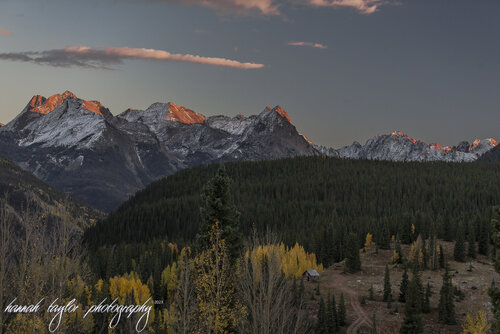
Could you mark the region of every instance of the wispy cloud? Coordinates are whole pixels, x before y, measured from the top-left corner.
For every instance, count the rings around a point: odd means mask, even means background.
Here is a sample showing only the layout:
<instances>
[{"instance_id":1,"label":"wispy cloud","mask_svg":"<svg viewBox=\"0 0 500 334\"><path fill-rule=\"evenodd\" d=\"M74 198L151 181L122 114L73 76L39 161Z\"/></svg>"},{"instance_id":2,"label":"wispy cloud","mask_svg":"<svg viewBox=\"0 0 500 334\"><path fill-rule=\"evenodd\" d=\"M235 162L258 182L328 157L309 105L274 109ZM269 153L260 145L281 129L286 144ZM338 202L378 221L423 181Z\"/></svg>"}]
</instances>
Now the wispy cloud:
<instances>
[{"instance_id":1,"label":"wispy cloud","mask_svg":"<svg viewBox=\"0 0 500 334\"><path fill-rule=\"evenodd\" d=\"M121 48L111 47L104 48L81 46L69 46L63 49L57 49L38 52L34 51L11 53L0 53L0 59L15 61L29 62L41 65L47 65L57 67L77 67L84 68L114 70L113 66L120 64L126 59L147 59L161 61L171 61L186 62L243 69L255 69L264 68L263 64L244 62L224 58L210 57L206 57L188 54L176 54L161 50L138 48L119 47Z\"/></svg>"},{"instance_id":2,"label":"wispy cloud","mask_svg":"<svg viewBox=\"0 0 500 334\"><path fill-rule=\"evenodd\" d=\"M1 28L0 29L0 35L8 36L12 35L12 32L8 30Z\"/></svg>"},{"instance_id":3,"label":"wispy cloud","mask_svg":"<svg viewBox=\"0 0 500 334\"><path fill-rule=\"evenodd\" d=\"M141 1L150 1L170 3L176 3L190 5L198 5L204 7L210 8L224 12L231 12L246 15L254 14L271 15L279 15L280 13L277 3L279 1L271 0L138 0Z\"/></svg>"},{"instance_id":4,"label":"wispy cloud","mask_svg":"<svg viewBox=\"0 0 500 334\"><path fill-rule=\"evenodd\" d=\"M372 14L383 4L383 0L306 0L310 5L316 7L350 7L355 9L363 14Z\"/></svg>"},{"instance_id":5,"label":"wispy cloud","mask_svg":"<svg viewBox=\"0 0 500 334\"><path fill-rule=\"evenodd\" d=\"M288 42L288 45L293 46L303 46L322 49L327 49L328 47L329 46L320 43L316 43L300 41L294 41L292 42Z\"/></svg>"},{"instance_id":6,"label":"wispy cloud","mask_svg":"<svg viewBox=\"0 0 500 334\"><path fill-rule=\"evenodd\" d=\"M316 7L349 7L354 9L363 14L371 14L377 11L382 5L398 0L135 0L138 1L149 1L169 3L174 3L188 5L196 5L213 9L224 12L229 12L246 15L256 14L266 16L277 15L281 15L280 9L285 6L290 4L295 5L302 5Z\"/></svg>"}]
</instances>

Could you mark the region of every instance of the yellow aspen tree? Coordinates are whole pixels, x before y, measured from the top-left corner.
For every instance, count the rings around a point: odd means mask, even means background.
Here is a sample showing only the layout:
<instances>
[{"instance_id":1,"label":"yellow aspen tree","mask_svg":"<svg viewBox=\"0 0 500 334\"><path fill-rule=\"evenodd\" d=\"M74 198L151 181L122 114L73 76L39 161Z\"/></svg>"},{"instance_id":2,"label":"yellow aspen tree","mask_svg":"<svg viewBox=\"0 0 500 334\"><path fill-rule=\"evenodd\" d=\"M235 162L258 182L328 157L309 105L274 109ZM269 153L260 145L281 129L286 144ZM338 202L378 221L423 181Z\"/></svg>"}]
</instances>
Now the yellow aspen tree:
<instances>
[{"instance_id":1,"label":"yellow aspen tree","mask_svg":"<svg viewBox=\"0 0 500 334\"><path fill-rule=\"evenodd\" d=\"M367 233L364 246L366 247L370 247L372 243L372 241L373 235L371 233Z\"/></svg>"},{"instance_id":2,"label":"yellow aspen tree","mask_svg":"<svg viewBox=\"0 0 500 334\"><path fill-rule=\"evenodd\" d=\"M393 254L392 259L393 263L397 263L400 257L399 256L398 252L395 250L393 250Z\"/></svg>"},{"instance_id":3,"label":"yellow aspen tree","mask_svg":"<svg viewBox=\"0 0 500 334\"><path fill-rule=\"evenodd\" d=\"M486 312L484 310L480 310L473 316L467 313L465 322L462 324L463 334L484 334L488 333L491 327L486 316Z\"/></svg>"},{"instance_id":4,"label":"yellow aspen tree","mask_svg":"<svg viewBox=\"0 0 500 334\"><path fill-rule=\"evenodd\" d=\"M218 221L212 226L209 238L209 248L195 258L195 265L197 273L195 284L195 289L198 307L196 320L197 324L195 331L198 333L215 334L232 332L237 326L242 318L246 316L246 310L235 296L236 292L234 285L234 275L231 271L231 267L225 240L220 236L222 235Z\"/></svg>"}]
</instances>

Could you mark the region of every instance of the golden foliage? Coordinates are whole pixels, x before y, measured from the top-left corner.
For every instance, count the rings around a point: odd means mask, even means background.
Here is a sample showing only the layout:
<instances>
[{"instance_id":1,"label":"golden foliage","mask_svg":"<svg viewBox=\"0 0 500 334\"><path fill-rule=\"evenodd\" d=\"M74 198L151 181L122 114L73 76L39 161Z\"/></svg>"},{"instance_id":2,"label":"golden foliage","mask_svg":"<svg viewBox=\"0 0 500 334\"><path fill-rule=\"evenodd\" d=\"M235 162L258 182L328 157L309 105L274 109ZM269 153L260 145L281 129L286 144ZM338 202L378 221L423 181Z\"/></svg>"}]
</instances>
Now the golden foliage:
<instances>
[{"instance_id":1,"label":"golden foliage","mask_svg":"<svg viewBox=\"0 0 500 334\"><path fill-rule=\"evenodd\" d=\"M137 305L142 304L151 298L150 290L147 285L143 284L139 278L137 273L133 272L121 276L117 276L110 278L110 282L109 291L112 299L118 298L118 302L125 305L127 297L134 297L133 302ZM152 300L151 303L152 306Z\"/></svg>"},{"instance_id":2,"label":"golden foliage","mask_svg":"<svg viewBox=\"0 0 500 334\"><path fill-rule=\"evenodd\" d=\"M43 334L47 333L47 326L46 322L36 315L32 315L28 316L25 314L18 313L9 323L6 333L36 333Z\"/></svg>"},{"instance_id":3,"label":"golden foliage","mask_svg":"<svg viewBox=\"0 0 500 334\"><path fill-rule=\"evenodd\" d=\"M236 291L234 285L234 276L231 269L225 240L221 238L221 230L217 221L212 228L210 235L210 248L197 256L194 261L197 274L195 286L198 307L197 314L197 319L198 325L196 329L196 333L229 333L231 328L236 326L246 314L246 310L241 304L239 300L235 298Z\"/></svg>"},{"instance_id":4,"label":"golden foliage","mask_svg":"<svg viewBox=\"0 0 500 334\"><path fill-rule=\"evenodd\" d=\"M251 258L252 263L256 264L263 261L264 257L269 257L272 255L276 255L280 259L282 271L283 271L287 279L300 277L307 269L315 269L319 272L323 272L323 266L317 263L316 257L314 253L307 253L303 247L297 243L291 248L285 247L283 243L276 245L267 245L259 246L252 251ZM245 259L248 260L249 255L247 251L245 255Z\"/></svg>"},{"instance_id":5,"label":"golden foliage","mask_svg":"<svg viewBox=\"0 0 500 334\"><path fill-rule=\"evenodd\" d=\"M396 250L393 250L393 252L392 259L393 263L397 263L399 260L400 256Z\"/></svg>"},{"instance_id":6,"label":"golden foliage","mask_svg":"<svg viewBox=\"0 0 500 334\"><path fill-rule=\"evenodd\" d=\"M490 330L491 326L488 322L485 310L480 310L473 316L467 313L465 322L462 324L463 334L486 334Z\"/></svg>"},{"instance_id":7,"label":"golden foliage","mask_svg":"<svg viewBox=\"0 0 500 334\"><path fill-rule=\"evenodd\" d=\"M173 264L168 266L162 271L161 276L161 286L165 287L168 294L169 298L173 297L178 284L178 271L177 264L174 262Z\"/></svg>"},{"instance_id":8,"label":"golden foliage","mask_svg":"<svg viewBox=\"0 0 500 334\"><path fill-rule=\"evenodd\" d=\"M372 243L373 235L371 233L367 233L364 246L366 247L370 247Z\"/></svg>"}]
</instances>

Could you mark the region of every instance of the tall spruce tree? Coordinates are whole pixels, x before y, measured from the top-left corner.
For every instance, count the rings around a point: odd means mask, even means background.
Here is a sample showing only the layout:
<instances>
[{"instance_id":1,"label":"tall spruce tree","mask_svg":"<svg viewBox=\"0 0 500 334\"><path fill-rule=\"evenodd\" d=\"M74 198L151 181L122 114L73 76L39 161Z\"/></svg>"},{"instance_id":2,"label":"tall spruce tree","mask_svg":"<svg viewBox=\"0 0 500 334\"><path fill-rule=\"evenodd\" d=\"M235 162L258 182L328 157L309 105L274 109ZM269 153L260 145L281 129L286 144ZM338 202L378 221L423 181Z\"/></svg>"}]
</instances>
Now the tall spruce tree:
<instances>
[{"instance_id":1,"label":"tall spruce tree","mask_svg":"<svg viewBox=\"0 0 500 334\"><path fill-rule=\"evenodd\" d=\"M405 265L404 270L402 276L402 280L400 286L400 288L399 301L403 303L406 302L409 284L408 274L407 272L407 268Z\"/></svg>"},{"instance_id":2,"label":"tall spruce tree","mask_svg":"<svg viewBox=\"0 0 500 334\"><path fill-rule=\"evenodd\" d=\"M491 223L491 229L494 246L495 255L494 259L494 266L496 271L500 273L500 207L495 207L493 210L493 215ZM500 288L496 286L494 281L488 291L488 293L491 299L493 314L494 312L495 321L492 326L492 330L494 334L500 334Z\"/></svg>"},{"instance_id":3,"label":"tall spruce tree","mask_svg":"<svg viewBox=\"0 0 500 334\"><path fill-rule=\"evenodd\" d=\"M346 266L348 271L353 273L361 270L361 264L359 250L359 241L357 235L351 232L348 237L347 243L346 256Z\"/></svg>"},{"instance_id":4,"label":"tall spruce tree","mask_svg":"<svg viewBox=\"0 0 500 334\"><path fill-rule=\"evenodd\" d=\"M467 238L467 244L468 248L467 250L467 254L470 258L475 259L476 257L477 252L476 251L476 244L474 228L469 223L469 232Z\"/></svg>"},{"instance_id":5,"label":"tall spruce tree","mask_svg":"<svg viewBox=\"0 0 500 334\"><path fill-rule=\"evenodd\" d=\"M221 237L225 240L231 260L233 264L240 254L243 245L241 235L239 229L239 220L240 214L233 203L230 188L231 181L226 172L225 166L221 165L217 171L215 176L207 182L202 191L201 198L202 205L200 209L201 222L199 232L196 239L199 250L207 249L210 244L210 232L214 224L218 222L222 232Z\"/></svg>"},{"instance_id":6,"label":"tall spruce tree","mask_svg":"<svg viewBox=\"0 0 500 334\"><path fill-rule=\"evenodd\" d=\"M339 327L342 327L346 325L346 308L345 304L344 295L345 294L341 293L337 311L338 317L338 321Z\"/></svg>"},{"instance_id":7,"label":"tall spruce tree","mask_svg":"<svg viewBox=\"0 0 500 334\"><path fill-rule=\"evenodd\" d=\"M391 302L392 300L392 290L390 281L390 277L388 265L386 263L384 278L383 302Z\"/></svg>"},{"instance_id":8,"label":"tall spruce tree","mask_svg":"<svg viewBox=\"0 0 500 334\"><path fill-rule=\"evenodd\" d=\"M441 246L443 245L439 245L439 267L443 269L444 268L446 267L446 260L443 247Z\"/></svg>"},{"instance_id":9,"label":"tall spruce tree","mask_svg":"<svg viewBox=\"0 0 500 334\"><path fill-rule=\"evenodd\" d=\"M327 305L327 323L328 333L337 333L338 331L338 326L337 311L335 301L335 297L333 294L332 298L329 294L328 296Z\"/></svg>"},{"instance_id":10,"label":"tall spruce tree","mask_svg":"<svg viewBox=\"0 0 500 334\"><path fill-rule=\"evenodd\" d=\"M403 255L401 247L401 242L399 238L399 235L396 236L395 245L395 252L397 253L398 257L396 263L398 263L400 264L404 262Z\"/></svg>"},{"instance_id":11,"label":"tall spruce tree","mask_svg":"<svg viewBox=\"0 0 500 334\"><path fill-rule=\"evenodd\" d=\"M402 325L400 329L400 334L418 334L423 333L423 325L421 313L422 313L422 290L420 278L418 271L414 270L412 279L409 286L407 300L405 306L405 317Z\"/></svg>"},{"instance_id":12,"label":"tall spruce tree","mask_svg":"<svg viewBox=\"0 0 500 334\"><path fill-rule=\"evenodd\" d=\"M326 311L325 304L323 297L321 296L319 304L319 308L317 317L317 321L315 333L320 334L328 334L327 319L327 315Z\"/></svg>"},{"instance_id":13,"label":"tall spruce tree","mask_svg":"<svg viewBox=\"0 0 500 334\"><path fill-rule=\"evenodd\" d=\"M464 235L465 231L461 222L457 230L456 240L454 248L454 257L455 261L460 262L465 262L466 256L465 236Z\"/></svg>"},{"instance_id":14,"label":"tall spruce tree","mask_svg":"<svg viewBox=\"0 0 500 334\"><path fill-rule=\"evenodd\" d=\"M440 293L440 300L438 309L439 311L439 320L447 324L451 325L456 324L455 312L454 303L454 290L448 268L447 267L443 276L443 282L442 287Z\"/></svg>"},{"instance_id":15,"label":"tall spruce tree","mask_svg":"<svg viewBox=\"0 0 500 334\"><path fill-rule=\"evenodd\" d=\"M485 221L485 220L478 217L476 221L480 228L479 230L478 243L478 252L483 255L487 256L491 255L489 254L490 246L490 226L489 222Z\"/></svg>"},{"instance_id":16,"label":"tall spruce tree","mask_svg":"<svg viewBox=\"0 0 500 334\"><path fill-rule=\"evenodd\" d=\"M426 287L424 300L423 307L422 309L423 313L429 313L431 312L430 299L431 295L432 297L432 291L431 286L429 282L427 282L427 286Z\"/></svg>"}]
</instances>

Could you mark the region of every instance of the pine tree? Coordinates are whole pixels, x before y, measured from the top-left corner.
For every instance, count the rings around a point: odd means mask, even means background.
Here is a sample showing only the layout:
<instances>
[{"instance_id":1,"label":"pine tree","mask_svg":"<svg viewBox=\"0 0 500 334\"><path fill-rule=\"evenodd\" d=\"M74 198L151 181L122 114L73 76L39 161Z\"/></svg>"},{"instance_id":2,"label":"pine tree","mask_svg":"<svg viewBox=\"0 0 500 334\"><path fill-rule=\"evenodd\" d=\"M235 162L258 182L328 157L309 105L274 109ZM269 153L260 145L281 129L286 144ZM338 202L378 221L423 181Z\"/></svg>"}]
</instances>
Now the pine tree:
<instances>
[{"instance_id":1,"label":"pine tree","mask_svg":"<svg viewBox=\"0 0 500 334\"><path fill-rule=\"evenodd\" d=\"M500 207L495 207L493 210L493 215L491 223L492 237L494 245L494 251L495 257L493 258L495 270L500 273ZM492 326L493 333L496 334L500 333L500 288L496 286L495 282L493 281L491 286L488 291L491 300L492 306L492 310L494 314L495 320Z\"/></svg>"},{"instance_id":2,"label":"pine tree","mask_svg":"<svg viewBox=\"0 0 500 334\"><path fill-rule=\"evenodd\" d=\"M207 182L202 191L201 198L202 206L200 209L201 222L199 232L197 235L197 244L200 251L204 250L210 247L210 233L213 225L218 221L222 233L221 237L225 240L232 264L238 257L242 249L242 239L239 230L239 213L233 203L230 191L230 185L231 181L226 172L224 165L221 165L218 170L215 176Z\"/></svg>"},{"instance_id":3,"label":"pine tree","mask_svg":"<svg viewBox=\"0 0 500 334\"><path fill-rule=\"evenodd\" d=\"M433 270L437 270L439 266L439 259L436 240L437 239L435 234L431 237L429 249L430 247L430 253L431 269Z\"/></svg>"},{"instance_id":4,"label":"pine tree","mask_svg":"<svg viewBox=\"0 0 500 334\"><path fill-rule=\"evenodd\" d=\"M432 294L432 290L429 282L428 281L426 288L424 301L423 306L423 313L429 313L431 312L430 299L430 298Z\"/></svg>"},{"instance_id":5,"label":"pine tree","mask_svg":"<svg viewBox=\"0 0 500 334\"><path fill-rule=\"evenodd\" d=\"M371 329L372 334L378 334L377 325L376 315L377 314L373 313L372 318L372 331Z\"/></svg>"},{"instance_id":6,"label":"pine tree","mask_svg":"<svg viewBox=\"0 0 500 334\"><path fill-rule=\"evenodd\" d=\"M350 233L347 241L346 258L346 266L348 271L352 273L356 272L361 270L361 264L359 252L359 243L357 235L353 233Z\"/></svg>"},{"instance_id":7,"label":"pine tree","mask_svg":"<svg viewBox=\"0 0 500 334\"><path fill-rule=\"evenodd\" d=\"M315 333L320 334L328 334L327 320L327 316L325 307L325 303L323 297L321 296L319 304L319 308L317 317L318 319Z\"/></svg>"},{"instance_id":8,"label":"pine tree","mask_svg":"<svg viewBox=\"0 0 500 334\"><path fill-rule=\"evenodd\" d=\"M369 289L369 298L372 302L374 299L374 293L373 284L372 284Z\"/></svg>"},{"instance_id":9,"label":"pine tree","mask_svg":"<svg viewBox=\"0 0 500 334\"><path fill-rule=\"evenodd\" d=\"M465 262L466 254L465 243L464 230L463 225L461 222L457 230L456 240L454 250L454 257L455 261L460 262Z\"/></svg>"},{"instance_id":10,"label":"pine tree","mask_svg":"<svg viewBox=\"0 0 500 334\"><path fill-rule=\"evenodd\" d=\"M418 273L419 272L415 270L411 281L408 289L408 293L407 300L405 306L405 316L404 321L400 329L400 334L418 334L423 333L423 326L421 314L422 310L422 306L421 287L420 278Z\"/></svg>"},{"instance_id":11,"label":"pine tree","mask_svg":"<svg viewBox=\"0 0 500 334\"><path fill-rule=\"evenodd\" d=\"M405 221L400 223L398 233L400 240L403 244L410 244L411 242L410 229L410 223L411 225L410 219L408 215L405 215L404 219Z\"/></svg>"},{"instance_id":12,"label":"pine tree","mask_svg":"<svg viewBox=\"0 0 500 334\"><path fill-rule=\"evenodd\" d=\"M403 260L403 255L401 247L401 243L399 237L400 236L396 236L395 247L395 252L397 253L398 257L396 263L400 263L399 264L403 263L404 259Z\"/></svg>"},{"instance_id":13,"label":"pine tree","mask_svg":"<svg viewBox=\"0 0 500 334\"><path fill-rule=\"evenodd\" d=\"M451 281L451 277L447 267L443 276L443 282L442 287L440 293L440 300L438 310L439 308L439 320L447 324L451 325L456 323L455 317L454 300L454 288Z\"/></svg>"},{"instance_id":14,"label":"pine tree","mask_svg":"<svg viewBox=\"0 0 500 334\"><path fill-rule=\"evenodd\" d=\"M335 296L332 297L328 296L327 307L327 323L328 333L337 333L338 329L338 325L337 312L335 301Z\"/></svg>"},{"instance_id":15,"label":"pine tree","mask_svg":"<svg viewBox=\"0 0 500 334\"><path fill-rule=\"evenodd\" d=\"M453 231L452 227L451 220L450 216L448 214L444 217L443 226L443 239L446 241L453 241Z\"/></svg>"},{"instance_id":16,"label":"pine tree","mask_svg":"<svg viewBox=\"0 0 500 334\"><path fill-rule=\"evenodd\" d=\"M338 307L338 321L339 327L342 327L346 325L346 308L344 299L344 295L345 294L341 293L339 302Z\"/></svg>"},{"instance_id":17,"label":"pine tree","mask_svg":"<svg viewBox=\"0 0 500 334\"><path fill-rule=\"evenodd\" d=\"M403 303L406 302L407 295L408 291L409 281L407 272L407 268L405 265L404 270L402 277L402 280L400 286L400 290L399 301Z\"/></svg>"},{"instance_id":18,"label":"pine tree","mask_svg":"<svg viewBox=\"0 0 500 334\"><path fill-rule=\"evenodd\" d=\"M439 245L439 267L443 269L444 268L446 267L446 263L444 251L442 245Z\"/></svg>"},{"instance_id":19,"label":"pine tree","mask_svg":"<svg viewBox=\"0 0 500 334\"><path fill-rule=\"evenodd\" d=\"M478 252L483 255L488 256L489 256L490 244L490 235L489 230L490 232L489 224L483 220L482 221L479 217L476 221L480 228L479 232L478 241Z\"/></svg>"},{"instance_id":20,"label":"pine tree","mask_svg":"<svg viewBox=\"0 0 500 334\"><path fill-rule=\"evenodd\" d=\"M385 249L386 250L391 249L391 235L389 230L388 223L386 220L384 220L380 231L381 234L379 240L379 244L377 244L378 247L379 245L381 249Z\"/></svg>"},{"instance_id":21,"label":"pine tree","mask_svg":"<svg viewBox=\"0 0 500 334\"><path fill-rule=\"evenodd\" d=\"M467 254L470 258L475 259L476 257L476 243L474 229L472 226L469 226L468 241L468 249Z\"/></svg>"},{"instance_id":22,"label":"pine tree","mask_svg":"<svg viewBox=\"0 0 500 334\"><path fill-rule=\"evenodd\" d=\"M384 278L384 289L383 300L384 302L388 302L392 301L392 291L391 287L389 270L388 266L386 263Z\"/></svg>"}]
</instances>

